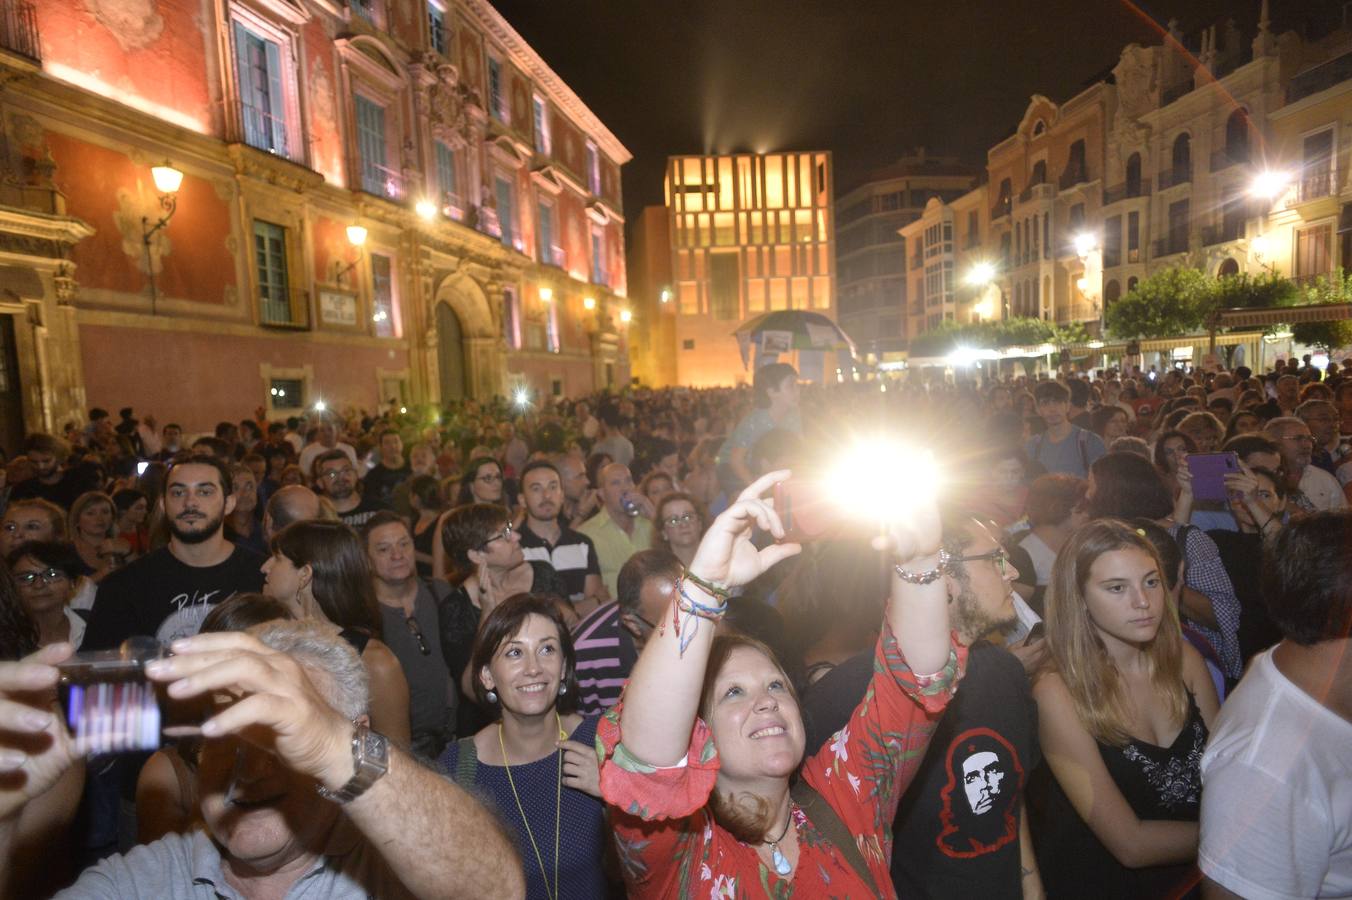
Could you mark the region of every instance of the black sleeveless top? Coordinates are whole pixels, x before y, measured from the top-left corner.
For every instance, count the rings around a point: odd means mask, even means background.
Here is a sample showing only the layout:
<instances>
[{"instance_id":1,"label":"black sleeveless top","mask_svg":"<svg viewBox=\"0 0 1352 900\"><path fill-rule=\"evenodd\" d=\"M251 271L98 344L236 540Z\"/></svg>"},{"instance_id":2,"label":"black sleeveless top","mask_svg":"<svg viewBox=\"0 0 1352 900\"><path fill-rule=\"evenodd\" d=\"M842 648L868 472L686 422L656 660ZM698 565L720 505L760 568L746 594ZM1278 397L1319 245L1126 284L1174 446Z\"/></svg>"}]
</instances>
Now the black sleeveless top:
<instances>
[{"instance_id":1,"label":"black sleeveless top","mask_svg":"<svg viewBox=\"0 0 1352 900\"><path fill-rule=\"evenodd\" d=\"M1200 876L1194 863L1132 869L1122 865L1100 841L1080 817L1045 762L1034 773L1028 788L1029 815L1040 872L1048 897L1138 900L1183 896L1196 889ZM1187 720L1170 747L1161 747L1135 738L1120 747L1098 742L1098 749L1109 774L1135 814L1142 820L1198 821L1201 795L1200 763L1209 733L1190 692Z\"/></svg>"},{"instance_id":2,"label":"black sleeveless top","mask_svg":"<svg viewBox=\"0 0 1352 900\"><path fill-rule=\"evenodd\" d=\"M371 638L370 634L360 629L350 628L345 628L340 630L340 636L356 650L359 658L364 654L364 651Z\"/></svg>"}]
</instances>

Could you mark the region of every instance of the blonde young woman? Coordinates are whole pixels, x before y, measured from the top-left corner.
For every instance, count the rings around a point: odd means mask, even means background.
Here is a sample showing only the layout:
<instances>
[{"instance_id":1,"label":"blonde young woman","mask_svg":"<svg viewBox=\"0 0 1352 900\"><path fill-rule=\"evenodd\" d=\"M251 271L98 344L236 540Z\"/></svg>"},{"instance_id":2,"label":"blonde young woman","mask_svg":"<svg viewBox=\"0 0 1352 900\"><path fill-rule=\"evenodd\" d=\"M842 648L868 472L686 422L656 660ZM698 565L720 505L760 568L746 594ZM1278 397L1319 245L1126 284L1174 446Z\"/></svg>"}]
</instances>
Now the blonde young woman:
<instances>
[{"instance_id":1,"label":"blonde young woman","mask_svg":"<svg viewBox=\"0 0 1352 900\"><path fill-rule=\"evenodd\" d=\"M96 583L116 568L120 568L130 553L130 546L118 539L115 529L117 514L112 498L108 494L98 491L90 491L79 496L72 505L69 517L69 529L74 546L81 559L92 572L90 576Z\"/></svg>"},{"instance_id":2,"label":"blonde young woman","mask_svg":"<svg viewBox=\"0 0 1352 900\"><path fill-rule=\"evenodd\" d=\"M1200 764L1210 724L1218 708L1216 691L1201 656L1182 637L1177 610L1167 597L1166 574L1152 543L1122 520L1104 519L1085 524L1072 535L1058 555L1046 597L1046 654L1035 676L1034 694L1039 710L1039 735L1046 763L1030 786L1034 841L1048 897L1149 898L1183 894L1195 881L1201 787Z\"/></svg>"}]
</instances>

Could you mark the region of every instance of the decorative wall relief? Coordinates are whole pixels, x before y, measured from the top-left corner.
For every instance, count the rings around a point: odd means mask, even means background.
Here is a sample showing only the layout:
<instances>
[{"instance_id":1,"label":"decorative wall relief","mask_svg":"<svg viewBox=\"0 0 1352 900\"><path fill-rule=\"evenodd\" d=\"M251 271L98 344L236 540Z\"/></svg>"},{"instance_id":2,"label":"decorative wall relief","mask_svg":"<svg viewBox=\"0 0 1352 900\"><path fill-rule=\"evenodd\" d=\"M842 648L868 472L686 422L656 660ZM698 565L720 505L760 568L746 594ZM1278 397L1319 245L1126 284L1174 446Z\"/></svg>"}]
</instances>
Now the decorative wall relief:
<instances>
[{"instance_id":1,"label":"decorative wall relief","mask_svg":"<svg viewBox=\"0 0 1352 900\"><path fill-rule=\"evenodd\" d=\"M129 51L142 49L158 40L164 30L164 19L159 15L156 0L83 0L84 7L112 34L124 51Z\"/></svg>"}]
</instances>

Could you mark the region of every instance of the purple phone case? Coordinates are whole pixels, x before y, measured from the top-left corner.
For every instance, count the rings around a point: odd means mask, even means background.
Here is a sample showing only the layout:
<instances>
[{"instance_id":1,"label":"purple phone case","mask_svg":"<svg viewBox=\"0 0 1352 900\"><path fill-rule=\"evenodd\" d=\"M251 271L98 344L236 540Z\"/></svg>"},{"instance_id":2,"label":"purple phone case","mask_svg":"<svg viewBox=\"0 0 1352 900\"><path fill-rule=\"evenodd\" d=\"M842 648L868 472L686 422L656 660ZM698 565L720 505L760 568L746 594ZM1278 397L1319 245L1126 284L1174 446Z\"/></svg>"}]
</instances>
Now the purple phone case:
<instances>
[{"instance_id":1,"label":"purple phone case","mask_svg":"<svg viewBox=\"0 0 1352 900\"><path fill-rule=\"evenodd\" d=\"M1210 501L1226 501L1229 495L1224 482L1224 475L1240 471L1237 454L1230 452L1222 453L1192 454L1187 457L1186 462L1192 475L1193 483L1193 495L1195 499Z\"/></svg>"}]
</instances>

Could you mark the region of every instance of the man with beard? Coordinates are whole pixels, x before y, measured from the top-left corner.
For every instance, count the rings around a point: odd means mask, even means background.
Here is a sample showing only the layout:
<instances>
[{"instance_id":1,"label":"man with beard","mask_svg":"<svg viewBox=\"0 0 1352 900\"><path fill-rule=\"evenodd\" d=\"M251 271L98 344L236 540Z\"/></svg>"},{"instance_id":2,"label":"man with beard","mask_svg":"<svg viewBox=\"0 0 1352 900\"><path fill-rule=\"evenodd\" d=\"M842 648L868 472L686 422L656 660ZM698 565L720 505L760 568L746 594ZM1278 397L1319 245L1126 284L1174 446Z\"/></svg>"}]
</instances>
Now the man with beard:
<instances>
[{"instance_id":1,"label":"man with beard","mask_svg":"<svg viewBox=\"0 0 1352 900\"><path fill-rule=\"evenodd\" d=\"M34 477L13 485L9 498L10 502L34 498L46 500L68 510L81 491L74 478L69 477L64 465L70 452L69 444L51 434L33 433L24 440L23 450L34 470Z\"/></svg>"},{"instance_id":2,"label":"man with beard","mask_svg":"<svg viewBox=\"0 0 1352 900\"><path fill-rule=\"evenodd\" d=\"M168 545L109 575L100 583L82 650L114 649L132 635L151 635L164 644L196 633L209 608L238 592L261 591L264 579L260 569L264 557L233 544L224 535L225 517L233 510L235 502L230 471L213 456L199 455L171 465L166 474L163 499L170 540Z\"/></svg>"},{"instance_id":3,"label":"man with beard","mask_svg":"<svg viewBox=\"0 0 1352 900\"><path fill-rule=\"evenodd\" d=\"M564 498L561 473L551 462L536 460L526 465L520 478L521 493L526 509L526 519L520 531L520 543L523 555L528 560L539 560L550 563L563 579L568 589L568 598L579 616L584 616L609 599L601 574L599 559L590 538L566 526L561 518Z\"/></svg>"},{"instance_id":4,"label":"man with beard","mask_svg":"<svg viewBox=\"0 0 1352 900\"><path fill-rule=\"evenodd\" d=\"M1011 584L1020 577L996 538L996 527L963 517L945 525L943 579L948 590L950 626L970 649L963 685L942 717L915 777L901 799L894 824L894 844L891 868L898 896L943 898L966 896L1020 899L1026 890L1040 895L1041 887L1023 810L1023 792L1027 774L1035 767L1038 756L1036 710L1024 669L1013 653L984 639L1016 625ZM809 688L804 697L807 753L813 753L842 729L859 725L846 719L865 693L873 673L872 649L836 667Z\"/></svg>"},{"instance_id":5,"label":"man with beard","mask_svg":"<svg viewBox=\"0 0 1352 900\"><path fill-rule=\"evenodd\" d=\"M335 449L323 453L314 460L314 484L317 490L328 498L341 521L354 529L360 530L367 520L387 507L376 498L366 496L358 491L357 469L343 451Z\"/></svg>"}]
</instances>

